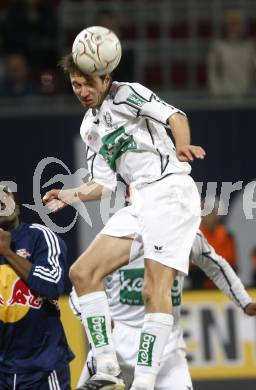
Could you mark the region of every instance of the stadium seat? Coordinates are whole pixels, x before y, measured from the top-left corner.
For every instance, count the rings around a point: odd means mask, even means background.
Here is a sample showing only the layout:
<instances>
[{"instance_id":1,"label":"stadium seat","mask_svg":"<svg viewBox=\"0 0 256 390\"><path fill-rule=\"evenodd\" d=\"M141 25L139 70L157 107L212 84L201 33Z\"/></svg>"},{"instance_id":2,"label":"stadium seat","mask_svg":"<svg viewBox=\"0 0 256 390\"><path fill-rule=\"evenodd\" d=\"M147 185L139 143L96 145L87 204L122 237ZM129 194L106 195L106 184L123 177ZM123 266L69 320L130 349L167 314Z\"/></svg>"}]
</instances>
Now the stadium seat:
<instances>
[{"instance_id":1,"label":"stadium seat","mask_svg":"<svg viewBox=\"0 0 256 390\"><path fill-rule=\"evenodd\" d=\"M121 35L122 39L127 40L136 40L138 36L137 27L135 24L125 24L127 25L123 25L120 27Z\"/></svg>"},{"instance_id":2,"label":"stadium seat","mask_svg":"<svg viewBox=\"0 0 256 390\"><path fill-rule=\"evenodd\" d=\"M212 26L210 22L211 21L206 20L202 20L198 22L197 27L197 36L201 38L211 38L212 36Z\"/></svg>"},{"instance_id":3,"label":"stadium seat","mask_svg":"<svg viewBox=\"0 0 256 390\"><path fill-rule=\"evenodd\" d=\"M146 34L146 38L149 39L159 39L161 34L160 24L154 23L148 23L145 27Z\"/></svg>"},{"instance_id":4,"label":"stadium seat","mask_svg":"<svg viewBox=\"0 0 256 390\"><path fill-rule=\"evenodd\" d=\"M172 63L170 69L170 79L171 83L175 88L180 89L184 88L185 90L188 85L189 78L188 71L188 64L184 62L178 61Z\"/></svg>"},{"instance_id":5,"label":"stadium seat","mask_svg":"<svg viewBox=\"0 0 256 390\"><path fill-rule=\"evenodd\" d=\"M173 39L181 39L188 38L189 36L189 28L187 23L185 22L177 22L172 24L171 24L168 29L168 36Z\"/></svg>"},{"instance_id":6,"label":"stadium seat","mask_svg":"<svg viewBox=\"0 0 256 390\"><path fill-rule=\"evenodd\" d=\"M197 86L202 88L206 86L207 82L207 73L206 64L204 63L197 63L195 67L195 79Z\"/></svg>"}]
</instances>

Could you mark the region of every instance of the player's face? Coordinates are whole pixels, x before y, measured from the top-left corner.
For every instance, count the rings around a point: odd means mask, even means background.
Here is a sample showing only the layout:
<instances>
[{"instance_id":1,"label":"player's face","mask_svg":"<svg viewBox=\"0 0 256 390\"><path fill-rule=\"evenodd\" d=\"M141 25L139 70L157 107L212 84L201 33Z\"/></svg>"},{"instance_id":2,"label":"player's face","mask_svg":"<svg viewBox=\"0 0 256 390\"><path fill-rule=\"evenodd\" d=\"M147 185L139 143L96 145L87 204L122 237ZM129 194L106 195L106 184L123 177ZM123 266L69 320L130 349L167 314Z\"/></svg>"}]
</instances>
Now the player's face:
<instances>
[{"instance_id":1,"label":"player's face","mask_svg":"<svg viewBox=\"0 0 256 390\"><path fill-rule=\"evenodd\" d=\"M18 225L19 221L19 207L15 202L13 195L11 193L7 193L1 190L0 191L0 228L10 231L14 230Z\"/></svg>"},{"instance_id":2,"label":"player's face","mask_svg":"<svg viewBox=\"0 0 256 390\"><path fill-rule=\"evenodd\" d=\"M107 76L103 79L98 76L91 76L89 78L79 73L74 74L70 74L70 78L73 90L75 94L78 98L82 105L87 108L98 108L102 103L108 91L110 83L109 77Z\"/></svg>"}]
</instances>

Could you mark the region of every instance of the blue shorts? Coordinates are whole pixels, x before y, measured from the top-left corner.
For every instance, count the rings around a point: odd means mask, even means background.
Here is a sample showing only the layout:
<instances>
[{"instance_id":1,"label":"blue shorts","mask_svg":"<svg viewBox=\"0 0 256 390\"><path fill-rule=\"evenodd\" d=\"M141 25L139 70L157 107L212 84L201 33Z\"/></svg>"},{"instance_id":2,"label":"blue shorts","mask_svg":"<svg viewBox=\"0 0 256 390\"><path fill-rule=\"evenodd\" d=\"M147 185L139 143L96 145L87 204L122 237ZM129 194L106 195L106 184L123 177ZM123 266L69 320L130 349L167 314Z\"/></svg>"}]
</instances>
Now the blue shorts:
<instances>
[{"instance_id":1,"label":"blue shorts","mask_svg":"<svg viewBox=\"0 0 256 390\"><path fill-rule=\"evenodd\" d=\"M0 389L3 390L71 390L70 377L70 372L69 365L65 365L59 369L54 370L50 372L38 372L34 373L24 374L16 373L18 374L5 373L0 371Z\"/></svg>"}]
</instances>

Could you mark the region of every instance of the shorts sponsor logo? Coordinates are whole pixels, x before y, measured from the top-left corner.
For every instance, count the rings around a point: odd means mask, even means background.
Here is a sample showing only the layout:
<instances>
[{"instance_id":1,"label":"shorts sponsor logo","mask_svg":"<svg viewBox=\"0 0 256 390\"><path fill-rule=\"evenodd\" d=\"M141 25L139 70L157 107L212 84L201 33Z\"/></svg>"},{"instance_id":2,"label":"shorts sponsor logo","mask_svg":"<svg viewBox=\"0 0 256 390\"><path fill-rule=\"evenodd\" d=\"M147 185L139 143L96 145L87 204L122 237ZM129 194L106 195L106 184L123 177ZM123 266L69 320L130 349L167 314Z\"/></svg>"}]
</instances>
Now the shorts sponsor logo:
<instances>
[{"instance_id":1,"label":"shorts sponsor logo","mask_svg":"<svg viewBox=\"0 0 256 390\"><path fill-rule=\"evenodd\" d=\"M103 346L108 345L108 339L106 331L106 321L104 316L97 316L93 317L89 317L87 318L87 322L90 334L92 338L93 343L96 349Z\"/></svg>"},{"instance_id":2,"label":"shorts sponsor logo","mask_svg":"<svg viewBox=\"0 0 256 390\"><path fill-rule=\"evenodd\" d=\"M153 347L155 342L156 336L151 334L145 333L141 333L140 343L138 356L138 360L137 364L140 365L148 366L152 366L152 355Z\"/></svg>"}]
</instances>

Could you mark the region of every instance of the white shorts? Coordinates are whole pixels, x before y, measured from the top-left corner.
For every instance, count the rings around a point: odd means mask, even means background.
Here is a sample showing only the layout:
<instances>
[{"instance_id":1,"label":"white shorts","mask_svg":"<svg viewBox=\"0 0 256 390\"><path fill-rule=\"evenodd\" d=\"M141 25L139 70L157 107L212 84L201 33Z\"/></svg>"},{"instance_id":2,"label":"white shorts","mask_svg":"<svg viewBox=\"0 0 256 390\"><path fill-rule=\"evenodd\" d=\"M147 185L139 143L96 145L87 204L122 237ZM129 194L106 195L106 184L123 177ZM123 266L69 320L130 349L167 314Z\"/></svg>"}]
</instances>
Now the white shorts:
<instances>
[{"instance_id":1,"label":"white shorts","mask_svg":"<svg viewBox=\"0 0 256 390\"><path fill-rule=\"evenodd\" d=\"M117 237L129 237L134 238L138 237L142 239L144 250L144 258L152 259L177 270L184 274L188 273L190 251L201 219L200 198L197 188L193 180L189 175L183 174L173 174L157 182L152 183L140 189L132 189L132 205L119 210L107 223L100 233Z\"/></svg>"},{"instance_id":2,"label":"white shorts","mask_svg":"<svg viewBox=\"0 0 256 390\"><path fill-rule=\"evenodd\" d=\"M187 362L185 350L181 330L178 330L173 332L166 346L161 360L160 367L156 380L154 390L192 390L193 388ZM126 385L126 389L130 388L133 382L134 368L136 362L137 352L137 345L138 345L141 332L141 328L135 328L119 322L116 322L113 332L113 340L120 366ZM86 364L79 381L79 385L82 385L89 376ZM90 351L86 361L90 361L92 355Z\"/></svg>"}]
</instances>

